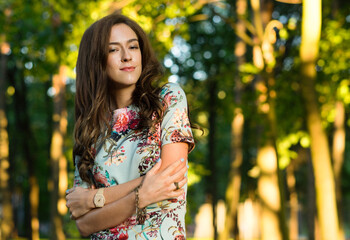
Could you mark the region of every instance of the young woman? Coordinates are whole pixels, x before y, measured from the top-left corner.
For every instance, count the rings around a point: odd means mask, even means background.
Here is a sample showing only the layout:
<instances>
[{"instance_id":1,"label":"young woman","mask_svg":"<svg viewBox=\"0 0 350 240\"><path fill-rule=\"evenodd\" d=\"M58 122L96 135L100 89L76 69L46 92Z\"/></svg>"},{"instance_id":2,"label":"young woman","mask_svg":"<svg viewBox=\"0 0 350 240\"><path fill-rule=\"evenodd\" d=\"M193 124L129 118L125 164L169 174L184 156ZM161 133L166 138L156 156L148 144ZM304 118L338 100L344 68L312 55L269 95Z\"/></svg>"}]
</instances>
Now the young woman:
<instances>
[{"instance_id":1,"label":"young woman","mask_svg":"<svg viewBox=\"0 0 350 240\"><path fill-rule=\"evenodd\" d=\"M91 239L186 239L185 223L187 180L187 156L194 146L190 123L188 117L186 97L183 91L177 84L169 83L160 88L154 86L162 74L162 67L156 58L146 35L139 25L123 15L113 14L98 20L86 30L81 41L77 63L76 98L75 146L73 152L76 166L74 187L66 191L67 206L82 236L91 235Z\"/></svg>"}]
</instances>

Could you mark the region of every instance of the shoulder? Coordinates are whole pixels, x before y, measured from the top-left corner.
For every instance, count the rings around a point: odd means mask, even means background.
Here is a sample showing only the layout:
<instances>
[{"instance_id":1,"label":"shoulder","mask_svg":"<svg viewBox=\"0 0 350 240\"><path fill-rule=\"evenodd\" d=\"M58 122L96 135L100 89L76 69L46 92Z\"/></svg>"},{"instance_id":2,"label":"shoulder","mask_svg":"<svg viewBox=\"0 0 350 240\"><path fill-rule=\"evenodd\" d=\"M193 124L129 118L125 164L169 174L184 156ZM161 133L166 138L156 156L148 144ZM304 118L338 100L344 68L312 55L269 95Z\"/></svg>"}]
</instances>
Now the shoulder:
<instances>
[{"instance_id":1,"label":"shoulder","mask_svg":"<svg viewBox=\"0 0 350 240\"><path fill-rule=\"evenodd\" d=\"M173 95L179 96L181 95L185 96L184 90L183 90L179 84L175 83L169 83L171 82L167 83L161 87L160 95L163 99L166 95L172 94Z\"/></svg>"},{"instance_id":2,"label":"shoulder","mask_svg":"<svg viewBox=\"0 0 350 240\"><path fill-rule=\"evenodd\" d=\"M169 107L174 106L178 104L183 104L187 105L187 101L185 92L184 91L179 84L173 83L168 83L161 87L161 89L160 96L162 100L163 104Z\"/></svg>"}]
</instances>

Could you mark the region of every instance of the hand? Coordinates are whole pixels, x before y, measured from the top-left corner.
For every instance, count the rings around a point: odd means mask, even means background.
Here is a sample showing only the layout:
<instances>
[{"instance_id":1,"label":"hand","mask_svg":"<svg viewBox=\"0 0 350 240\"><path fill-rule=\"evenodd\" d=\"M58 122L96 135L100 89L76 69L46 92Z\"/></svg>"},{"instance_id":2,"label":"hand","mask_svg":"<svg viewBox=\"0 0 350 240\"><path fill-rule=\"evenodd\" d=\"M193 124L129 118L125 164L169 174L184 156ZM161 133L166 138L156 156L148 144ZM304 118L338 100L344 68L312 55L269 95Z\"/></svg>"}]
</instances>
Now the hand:
<instances>
[{"instance_id":1,"label":"hand","mask_svg":"<svg viewBox=\"0 0 350 240\"><path fill-rule=\"evenodd\" d=\"M77 188L68 189L66 192L66 201L67 199L66 205L69 210L71 214L71 219L75 220L76 219L84 215L95 207L93 201L93 199L97 191L96 189L92 189L92 188L88 189L80 187L75 187Z\"/></svg>"},{"instance_id":2,"label":"hand","mask_svg":"<svg viewBox=\"0 0 350 240\"><path fill-rule=\"evenodd\" d=\"M187 166L183 166L179 169L177 169L182 163L180 160L176 161L170 165L162 171L158 171L161 165L161 160L154 165L154 166L146 175L142 186L139 190L139 194L140 198L139 203L139 207L142 208L152 203L158 202L164 200L178 197L184 193L184 190L181 188L187 183L187 178L184 176L187 171ZM179 189L176 189L174 182L178 182ZM176 171L173 175L173 173L176 169Z\"/></svg>"}]
</instances>

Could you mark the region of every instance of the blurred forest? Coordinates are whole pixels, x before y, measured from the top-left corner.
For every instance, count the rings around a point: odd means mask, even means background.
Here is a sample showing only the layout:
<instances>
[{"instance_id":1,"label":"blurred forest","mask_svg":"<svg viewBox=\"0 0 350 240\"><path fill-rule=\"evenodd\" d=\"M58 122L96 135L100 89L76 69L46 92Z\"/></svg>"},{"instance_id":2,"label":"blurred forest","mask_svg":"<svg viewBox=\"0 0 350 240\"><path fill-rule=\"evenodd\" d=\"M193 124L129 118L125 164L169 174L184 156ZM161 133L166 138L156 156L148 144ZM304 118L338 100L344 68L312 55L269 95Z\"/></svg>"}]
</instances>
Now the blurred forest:
<instances>
[{"instance_id":1,"label":"blurred forest","mask_svg":"<svg viewBox=\"0 0 350 240\"><path fill-rule=\"evenodd\" d=\"M350 237L350 138L349 134L350 126L350 2L346 0L165 0L152 1L122 0L1 0L0 8L0 239L48 239L80 239L79 233L69 217L65 203L65 190L73 185L73 162L72 157L74 117L75 67L80 40L85 29L98 19L112 12L120 12L137 21L149 35L155 50L166 71L163 81L177 82L184 88L190 105L191 119L204 129L204 134L194 129L197 144L190 156L188 210L186 218L188 237L196 239L230 239L294 240L301 239L344 240Z\"/></svg>"}]
</instances>

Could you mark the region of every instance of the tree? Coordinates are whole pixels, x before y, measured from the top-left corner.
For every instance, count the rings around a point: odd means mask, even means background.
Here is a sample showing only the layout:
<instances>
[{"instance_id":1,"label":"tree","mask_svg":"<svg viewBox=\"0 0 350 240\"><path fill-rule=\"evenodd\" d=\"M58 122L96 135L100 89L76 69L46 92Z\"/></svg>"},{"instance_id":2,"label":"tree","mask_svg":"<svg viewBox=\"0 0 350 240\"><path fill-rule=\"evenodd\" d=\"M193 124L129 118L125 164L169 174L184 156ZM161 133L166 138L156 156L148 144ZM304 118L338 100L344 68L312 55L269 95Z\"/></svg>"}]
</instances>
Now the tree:
<instances>
[{"instance_id":1,"label":"tree","mask_svg":"<svg viewBox=\"0 0 350 240\"><path fill-rule=\"evenodd\" d=\"M3 41L0 45L0 204L2 207L2 213L0 217L2 220L0 224L0 238L6 239L10 237L13 229L13 220L11 200L11 193L9 184L10 176L9 146L8 133L7 129L8 123L5 106L6 100L6 91L7 87L6 80L6 74L7 56L6 56L9 52L9 44Z\"/></svg>"},{"instance_id":2,"label":"tree","mask_svg":"<svg viewBox=\"0 0 350 240\"><path fill-rule=\"evenodd\" d=\"M300 52L301 64L301 76L302 74L301 89L305 104L307 125L311 140L311 156L314 170L316 194L316 200L318 216L321 234L321 238L326 240L331 239L338 235L338 222L335 191L334 176L332 169L329 147L327 136L323 128L317 101L315 89L316 70L315 65L318 55L318 46L320 37L321 25L321 0L303 0L303 10L302 31Z\"/></svg>"},{"instance_id":3,"label":"tree","mask_svg":"<svg viewBox=\"0 0 350 240\"><path fill-rule=\"evenodd\" d=\"M235 85L234 94L234 101L235 107L233 115L233 119L231 125L231 141L230 148L232 149L231 158L231 163L228 184L226 191L226 206L225 227L220 236L221 240L227 240L234 230L238 231L237 217L237 213L240 196L241 184L241 167L243 160L243 148L242 143L243 139L244 119L244 113L242 107L242 103L243 85L240 74L236 71L234 78ZM247 13L247 0L241 0L236 2L236 14L239 16L236 24L237 31L241 32L245 32L245 25L242 19L244 18ZM245 63L246 47L246 43L240 39L237 39L235 46L235 54L237 61L237 69L239 69ZM235 234L235 238L238 238L239 233Z\"/></svg>"}]
</instances>

